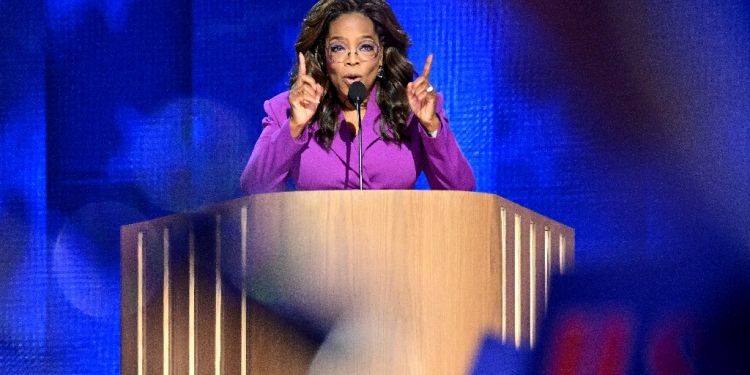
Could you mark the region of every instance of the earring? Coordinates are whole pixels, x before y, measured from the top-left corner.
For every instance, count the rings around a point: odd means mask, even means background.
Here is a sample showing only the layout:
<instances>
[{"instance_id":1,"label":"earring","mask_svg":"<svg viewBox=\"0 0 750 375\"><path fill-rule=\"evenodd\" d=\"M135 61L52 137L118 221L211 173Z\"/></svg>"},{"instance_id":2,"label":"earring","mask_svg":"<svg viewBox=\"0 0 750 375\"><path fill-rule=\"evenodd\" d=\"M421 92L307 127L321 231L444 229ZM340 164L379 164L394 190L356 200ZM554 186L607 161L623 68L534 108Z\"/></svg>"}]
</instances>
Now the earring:
<instances>
[{"instance_id":1,"label":"earring","mask_svg":"<svg viewBox=\"0 0 750 375\"><path fill-rule=\"evenodd\" d=\"M380 65L378 69L377 78L378 78L382 79L384 75L384 70L382 65Z\"/></svg>"}]
</instances>

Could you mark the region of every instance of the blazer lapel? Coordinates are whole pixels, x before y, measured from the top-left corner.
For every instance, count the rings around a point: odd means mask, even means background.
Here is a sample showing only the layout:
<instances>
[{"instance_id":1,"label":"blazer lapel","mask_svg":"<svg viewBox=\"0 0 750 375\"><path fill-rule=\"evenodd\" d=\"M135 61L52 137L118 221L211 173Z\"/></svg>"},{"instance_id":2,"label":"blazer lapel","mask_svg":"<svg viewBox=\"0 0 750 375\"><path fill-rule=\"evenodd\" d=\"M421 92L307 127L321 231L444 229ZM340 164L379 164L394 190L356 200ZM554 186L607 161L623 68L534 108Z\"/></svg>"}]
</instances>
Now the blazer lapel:
<instances>
[{"instance_id":1,"label":"blazer lapel","mask_svg":"<svg viewBox=\"0 0 750 375\"><path fill-rule=\"evenodd\" d=\"M346 125L343 113L339 113L338 122L339 120L339 129L331 144L331 151L333 151L345 166L346 168L355 169L358 171L358 160L353 159L359 159L355 157L357 149L353 143L353 136Z\"/></svg>"},{"instance_id":2,"label":"blazer lapel","mask_svg":"<svg viewBox=\"0 0 750 375\"><path fill-rule=\"evenodd\" d=\"M379 124L381 115L381 111L377 103L377 85L371 91L368 101L368 108L362 121L363 146L364 152L373 144L380 139Z\"/></svg>"},{"instance_id":3,"label":"blazer lapel","mask_svg":"<svg viewBox=\"0 0 750 375\"><path fill-rule=\"evenodd\" d=\"M359 162L358 158L359 140L353 136L346 125L343 112L340 112L338 117L339 125L339 131L332 141L331 149L338 157L346 167L354 170L357 175L359 172ZM368 99L368 107L362 120L362 126L363 158L366 150L380 138L379 131L379 123L381 112L377 104L377 87L372 89Z\"/></svg>"}]
</instances>

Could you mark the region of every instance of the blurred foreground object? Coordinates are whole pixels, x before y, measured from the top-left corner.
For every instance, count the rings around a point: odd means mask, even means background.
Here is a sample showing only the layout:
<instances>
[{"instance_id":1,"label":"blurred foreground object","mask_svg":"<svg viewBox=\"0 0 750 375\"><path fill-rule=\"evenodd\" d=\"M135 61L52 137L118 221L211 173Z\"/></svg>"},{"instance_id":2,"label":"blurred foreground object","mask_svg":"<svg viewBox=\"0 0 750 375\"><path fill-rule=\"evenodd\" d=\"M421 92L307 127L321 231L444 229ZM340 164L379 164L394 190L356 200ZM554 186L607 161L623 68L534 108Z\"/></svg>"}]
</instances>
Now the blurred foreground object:
<instances>
[{"instance_id":1,"label":"blurred foreground object","mask_svg":"<svg viewBox=\"0 0 750 375\"><path fill-rule=\"evenodd\" d=\"M530 374L558 375L597 374L627 375L632 374L667 375L716 374L747 374L750 369L750 283L747 251L738 251L717 247L676 252L672 258L658 261L621 262L589 271L561 277L554 283L547 318L543 326L539 344L532 356Z\"/></svg>"}]
</instances>

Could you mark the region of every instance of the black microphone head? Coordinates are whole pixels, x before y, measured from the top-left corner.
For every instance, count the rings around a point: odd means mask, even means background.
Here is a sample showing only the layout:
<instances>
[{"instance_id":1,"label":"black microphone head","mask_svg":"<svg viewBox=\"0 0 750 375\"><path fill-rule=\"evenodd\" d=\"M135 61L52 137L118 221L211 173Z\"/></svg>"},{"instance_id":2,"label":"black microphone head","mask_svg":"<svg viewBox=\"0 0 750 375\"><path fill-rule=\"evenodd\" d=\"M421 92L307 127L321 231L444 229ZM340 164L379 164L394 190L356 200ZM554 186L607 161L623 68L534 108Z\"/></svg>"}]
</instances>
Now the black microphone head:
<instances>
[{"instance_id":1,"label":"black microphone head","mask_svg":"<svg viewBox=\"0 0 750 375\"><path fill-rule=\"evenodd\" d=\"M366 88L364 84L359 81L355 81L350 85L348 95L348 99L352 104L356 106L356 105L361 104L365 97L366 93Z\"/></svg>"}]
</instances>

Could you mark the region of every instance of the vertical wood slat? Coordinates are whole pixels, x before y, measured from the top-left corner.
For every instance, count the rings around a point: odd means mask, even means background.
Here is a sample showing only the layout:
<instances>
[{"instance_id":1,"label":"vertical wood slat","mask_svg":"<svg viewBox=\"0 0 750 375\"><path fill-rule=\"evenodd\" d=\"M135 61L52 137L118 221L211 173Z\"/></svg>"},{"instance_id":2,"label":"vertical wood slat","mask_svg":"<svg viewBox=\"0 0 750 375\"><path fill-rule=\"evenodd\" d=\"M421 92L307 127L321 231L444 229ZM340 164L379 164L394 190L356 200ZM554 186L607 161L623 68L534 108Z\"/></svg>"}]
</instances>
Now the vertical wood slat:
<instances>
[{"instance_id":1,"label":"vertical wood slat","mask_svg":"<svg viewBox=\"0 0 750 375\"><path fill-rule=\"evenodd\" d=\"M247 282L248 278L247 251L248 249L247 244L248 224L247 220L248 216L247 210L247 206L243 205L241 209L241 216L240 220L241 236L240 248L241 260L241 278L242 282L241 289L240 336L240 375L248 375L248 358L247 337L248 329L247 325L248 319L248 293Z\"/></svg>"},{"instance_id":2,"label":"vertical wood slat","mask_svg":"<svg viewBox=\"0 0 750 375\"><path fill-rule=\"evenodd\" d=\"M521 305L517 303L516 294L516 242L516 215L515 210L510 207L501 207L505 211L505 215L506 220L505 225L506 237L504 242L506 249L506 264L503 271L505 282L505 299L504 304L506 307L506 326L507 330L504 334L513 345L517 342L516 333L517 332L516 325L516 307Z\"/></svg>"},{"instance_id":3,"label":"vertical wood slat","mask_svg":"<svg viewBox=\"0 0 750 375\"><path fill-rule=\"evenodd\" d=\"M138 232L137 249L137 371L138 375L144 375L145 356L144 354L145 338L145 302L144 261L144 245L143 232Z\"/></svg>"},{"instance_id":4,"label":"vertical wood slat","mask_svg":"<svg viewBox=\"0 0 750 375\"><path fill-rule=\"evenodd\" d=\"M560 261L561 259L560 246L560 242L561 232L560 225L556 223L552 223L550 226L550 278L551 280L553 275L562 274ZM549 281L552 283L552 280Z\"/></svg>"},{"instance_id":5,"label":"vertical wood slat","mask_svg":"<svg viewBox=\"0 0 750 375\"><path fill-rule=\"evenodd\" d=\"M509 321L511 314L509 312L509 301L508 270L512 268L509 265L509 245L508 238L507 209L503 207L500 210L500 223L501 256L502 260L501 267L501 314L502 318L501 335L503 344L507 342L509 334Z\"/></svg>"},{"instance_id":6,"label":"vertical wood slat","mask_svg":"<svg viewBox=\"0 0 750 375\"><path fill-rule=\"evenodd\" d=\"M565 228L562 232L561 243L561 254L563 255L564 263L561 264L561 274L567 274L572 272L574 268L574 264L575 256L574 252L575 242L575 236L574 231L570 228Z\"/></svg>"},{"instance_id":7,"label":"vertical wood slat","mask_svg":"<svg viewBox=\"0 0 750 375\"><path fill-rule=\"evenodd\" d=\"M502 239L499 243L497 240L502 237L504 230L502 230L503 216L502 212L491 207L486 207L490 214L490 222L491 228L489 232L489 236L486 240L491 246L489 251L490 267L490 275L500 275L504 274L503 269L505 260L503 258L504 256ZM489 331L497 335L503 336L506 316L504 309L502 275L501 280L489 280L486 284L489 289L487 293L494 297L496 302L493 302L491 308L487 313L494 316L492 327ZM500 285L496 283L500 281Z\"/></svg>"},{"instance_id":8,"label":"vertical wood slat","mask_svg":"<svg viewBox=\"0 0 750 375\"><path fill-rule=\"evenodd\" d=\"M567 238L566 251L566 263L567 267L565 271L567 273L573 273L575 266L575 233L572 228L566 227L565 233L567 233L566 238Z\"/></svg>"},{"instance_id":9,"label":"vertical wood slat","mask_svg":"<svg viewBox=\"0 0 750 375\"><path fill-rule=\"evenodd\" d=\"M533 309L533 314L530 318L531 329L530 330L530 347L533 348L539 333L539 328L544 318L547 294L547 260L547 254L546 247L548 244L546 240L549 226L548 221L543 218L536 218L534 224L534 248L530 249L531 253L534 254L534 260L533 269L531 273L531 278L533 285L533 289L531 305Z\"/></svg>"},{"instance_id":10,"label":"vertical wood slat","mask_svg":"<svg viewBox=\"0 0 750 375\"><path fill-rule=\"evenodd\" d=\"M520 226L521 233L520 238L520 248L519 252L520 260L520 277L516 279L520 280L520 288L516 289L520 291L520 309L518 309L520 316L516 318L520 323L520 334L516 336L521 338L516 344L520 347L529 347L530 341L530 318L531 286L532 278L529 271L531 268L530 233L531 223L530 215L526 213L519 214Z\"/></svg>"},{"instance_id":11,"label":"vertical wood slat","mask_svg":"<svg viewBox=\"0 0 750 375\"><path fill-rule=\"evenodd\" d=\"M544 311L546 311L548 307L551 274L553 270L551 262L552 260L552 232L550 226L545 226L544 235L544 293Z\"/></svg>"},{"instance_id":12,"label":"vertical wood slat","mask_svg":"<svg viewBox=\"0 0 750 375\"><path fill-rule=\"evenodd\" d=\"M138 284L138 240L139 236L138 231L132 232L128 231L123 227L121 230L121 298L120 303L121 331L120 338L121 342L120 361L121 374L137 375L139 363L138 352L139 327L138 322L138 295L139 291Z\"/></svg>"},{"instance_id":13,"label":"vertical wood slat","mask_svg":"<svg viewBox=\"0 0 750 375\"><path fill-rule=\"evenodd\" d=\"M538 246L539 242L537 238L537 225L532 219L529 223L529 243L527 252L529 256L529 266L528 270L529 278L529 316L528 320L529 324L529 346L533 348L536 331L536 324L538 305L537 307L538 293L538 281L537 274Z\"/></svg>"},{"instance_id":14,"label":"vertical wood slat","mask_svg":"<svg viewBox=\"0 0 750 375\"><path fill-rule=\"evenodd\" d=\"M189 367L188 372L189 375L195 375L197 370L196 347L196 283L195 260L195 238L194 227L191 221L189 225L189 239L188 250L189 254L188 267L188 283L189 285L188 292L188 363Z\"/></svg>"},{"instance_id":15,"label":"vertical wood slat","mask_svg":"<svg viewBox=\"0 0 750 375\"><path fill-rule=\"evenodd\" d=\"M244 295L243 290L244 283L230 282L230 280L244 280L243 273L246 255L242 250L243 237L247 237L242 233L243 209L220 210L216 215L217 231L217 248L219 265L217 283L221 287L216 290L221 292L220 315L221 323L220 338L220 374L241 374L243 350L242 345L242 316ZM237 277L227 278L226 275L237 275Z\"/></svg>"},{"instance_id":16,"label":"vertical wood slat","mask_svg":"<svg viewBox=\"0 0 750 375\"><path fill-rule=\"evenodd\" d=\"M215 219L216 226L215 233L215 250L214 260L215 264L214 277L214 291L215 295L214 318L214 375L222 375L222 333L223 329L222 312L222 271L221 266L222 262L221 255L221 214L216 214Z\"/></svg>"},{"instance_id":17,"label":"vertical wood slat","mask_svg":"<svg viewBox=\"0 0 750 375\"><path fill-rule=\"evenodd\" d=\"M514 303L514 330L515 344L518 349L520 347L523 339L522 322L522 316L521 312L523 307L522 301L524 296L522 290L523 286L522 277L523 264L521 250L522 252L522 217L517 213L515 213L514 218Z\"/></svg>"},{"instance_id":18,"label":"vertical wood slat","mask_svg":"<svg viewBox=\"0 0 750 375\"><path fill-rule=\"evenodd\" d=\"M559 238L559 242L560 272L564 274L566 270L567 267L566 262L566 238L564 234L560 232Z\"/></svg>"},{"instance_id":19,"label":"vertical wood slat","mask_svg":"<svg viewBox=\"0 0 750 375\"><path fill-rule=\"evenodd\" d=\"M171 355L171 323L170 274L170 251L169 228L163 228L163 266L162 273L163 277L162 290L163 299L162 310L162 341L163 375L170 375Z\"/></svg>"},{"instance_id":20,"label":"vertical wood slat","mask_svg":"<svg viewBox=\"0 0 750 375\"><path fill-rule=\"evenodd\" d=\"M176 222L170 223L164 227L168 249L167 255L169 260L167 264L168 269L169 291L168 317L169 329L167 337L169 341L168 352L169 358L168 362L169 370L164 373L171 374L189 374L189 316L188 312L190 307L189 296L189 250L190 246L189 239L189 228L188 221L181 217Z\"/></svg>"},{"instance_id":21,"label":"vertical wood slat","mask_svg":"<svg viewBox=\"0 0 750 375\"><path fill-rule=\"evenodd\" d=\"M211 213L196 216L193 221L195 240L195 296L196 300L195 309L195 368L198 375L216 374L216 318L217 314L216 307L217 296L216 291L216 272L217 268L216 255L217 244L216 221L215 216Z\"/></svg>"},{"instance_id":22,"label":"vertical wood slat","mask_svg":"<svg viewBox=\"0 0 750 375\"><path fill-rule=\"evenodd\" d=\"M163 266L164 262L164 248L163 233L161 228L157 228L143 232L142 277L142 294L144 298L142 305L144 309L142 317L143 323L144 346L143 361L144 374L153 375L162 374L164 369L163 346L164 335L163 324L164 295L162 289L164 282Z\"/></svg>"}]
</instances>

